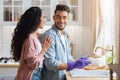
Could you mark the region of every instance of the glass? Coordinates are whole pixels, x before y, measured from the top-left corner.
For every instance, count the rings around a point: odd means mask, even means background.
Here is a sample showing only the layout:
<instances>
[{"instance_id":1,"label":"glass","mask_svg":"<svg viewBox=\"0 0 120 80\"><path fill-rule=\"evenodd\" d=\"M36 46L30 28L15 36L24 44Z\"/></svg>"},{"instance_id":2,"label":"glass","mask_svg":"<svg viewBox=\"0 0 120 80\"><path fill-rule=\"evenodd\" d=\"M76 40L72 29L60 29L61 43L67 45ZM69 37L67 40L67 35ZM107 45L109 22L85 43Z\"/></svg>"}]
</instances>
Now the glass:
<instances>
[{"instance_id":1,"label":"glass","mask_svg":"<svg viewBox=\"0 0 120 80\"><path fill-rule=\"evenodd\" d=\"M4 5L12 5L12 0L4 0L3 4L4 2Z\"/></svg>"},{"instance_id":2,"label":"glass","mask_svg":"<svg viewBox=\"0 0 120 80\"><path fill-rule=\"evenodd\" d=\"M73 6L78 6L78 0L70 0L70 5Z\"/></svg>"},{"instance_id":3,"label":"glass","mask_svg":"<svg viewBox=\"0 0 120 80\"><path fill-rule=\"evenodd\" d=\"M63 0L59 0L59 4L65 4L69 3L69 1Z\"/></svg>"},{"instance_id":4,"label":"glass","mask_svg":"<svg viewBox=\"0 0 120 80\"><path fill-rule=\"evenodd\" d=\"M41 0L41 5L50 5L50 0Z\"/></svg>"},{"instance_id":5,"label":"glass","mask_svg":"<svg viewBox=\"0 0 120 80\"><path fill-rule=\"evenodd\" d=\"M46 21L50 21L50 7L42 7L42 9L46 19Z\"/></svg>"},{"instance_id":6,"label":"glass","mask_svg":"<svg viewBox=\"0 0 120 80\"><path fill-rule=\"evenodd\" d=\"M14 21L19 21L20 17L22 13L22 7L14 7Z\"/></svg>"},{"instance_id":7,"label":"glass","mask_svg":"<svg viewBox=\"0 0 120 80\"><path fill-rule=\"evenodd\" d=\"M78 21L78 7L71 7L71 10L70 15L69 15L73 22L74 21Z\"/></svg>"},{"instance_id":8,"label":"glass","mask_svg":"<svg viewBox=\"0 0 120 80\"><path fill-rule=\"evenodd\" d=\"M22 5L22 0L14 0L14 5Z\"/></svg>"},{"instance_id":9,"label":"glass","mask_svg":"<svg viewBox=\"0 0 120 80\"><path fill-rule=\"evenodd\" d=\"M12 7L5 7L4 10L4 21L12 21Z\"/></svg>"},{"instance_id":10,"label":"glass","mask_svg":"<svg viewBox=\"0 0 120 80\"><path fill-rule=\"evenodd\" d=\"M40 5L40 0L32 0L32 5Z\"/></svg>"}]
</instances>

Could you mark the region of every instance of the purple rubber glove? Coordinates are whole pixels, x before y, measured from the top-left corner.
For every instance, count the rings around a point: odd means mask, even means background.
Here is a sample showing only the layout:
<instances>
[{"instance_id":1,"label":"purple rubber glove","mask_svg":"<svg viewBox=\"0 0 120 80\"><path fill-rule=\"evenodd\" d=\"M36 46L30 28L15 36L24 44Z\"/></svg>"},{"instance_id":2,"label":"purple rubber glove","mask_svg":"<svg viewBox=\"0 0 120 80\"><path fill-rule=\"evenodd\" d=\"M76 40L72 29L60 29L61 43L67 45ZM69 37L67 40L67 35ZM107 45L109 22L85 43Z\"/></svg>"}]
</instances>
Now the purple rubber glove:
<instances>
[{"instance_id":1,"label":"purple rubber glove","mask_svg":"<svg viewBox=\"0 0 120 80\"><path fill-rule=\"evenodd\" d=\"M76 62L68 62L68 70L71 70L75 68Z\"/></svg>"},{"instance_id":2,"label":"purple rubber glove","mask_svg":"<svg viewBox=\"0 0 120 80\"><path fill-rule=\"evenodd\" d=\"M81 57L80 59L74 62L68 62L68 70L71 70L75 68L80 68L80 69L90 64L91 62L86 60L88 59L85 57Z\"/></svg>"},{"instance_id":3,"label":"purple rubber glove","mask_svg":"<svg viewBox=\"0 0 120 80\"><path fill-rule=\"evenodd\" d=\"M81 68L79 69L83 68L88 65L92 63L89 61L88 60L86 57L81 57L80 59L76 61L76 63L74 67L77 68Z\"/></svg>"}]
</instances>

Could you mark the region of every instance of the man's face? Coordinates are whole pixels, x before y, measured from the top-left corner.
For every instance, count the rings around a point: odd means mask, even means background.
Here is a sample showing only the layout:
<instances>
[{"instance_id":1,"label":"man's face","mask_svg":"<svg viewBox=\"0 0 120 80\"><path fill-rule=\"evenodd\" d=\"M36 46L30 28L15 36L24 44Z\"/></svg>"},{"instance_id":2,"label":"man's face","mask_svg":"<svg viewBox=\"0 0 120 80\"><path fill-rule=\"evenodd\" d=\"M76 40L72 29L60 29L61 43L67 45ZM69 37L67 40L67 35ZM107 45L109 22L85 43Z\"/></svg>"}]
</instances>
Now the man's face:
<instances>
[{"instance_id":1,"label":"man's face","mask_svg":"<svg viewBox=\"0 0 120 80\"><path fill-rule=\"evenodd\" d=\"M57 11L55 15L53 17L56 27L60 30L63 30L67 24L68 22L68 13L65 11Z\"/></svg>"}]
</instances>

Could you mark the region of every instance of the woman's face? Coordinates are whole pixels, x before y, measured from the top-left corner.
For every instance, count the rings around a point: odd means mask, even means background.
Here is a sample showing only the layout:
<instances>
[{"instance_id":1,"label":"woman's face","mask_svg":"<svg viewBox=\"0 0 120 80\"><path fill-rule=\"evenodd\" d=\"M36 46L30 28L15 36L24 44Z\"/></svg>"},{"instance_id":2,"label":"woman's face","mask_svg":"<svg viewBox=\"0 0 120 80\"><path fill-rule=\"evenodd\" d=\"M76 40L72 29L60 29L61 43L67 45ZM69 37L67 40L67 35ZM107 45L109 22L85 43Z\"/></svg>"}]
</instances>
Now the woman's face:
<instances>
[{"instance_id":1,"label":"woman's face","mask_svg":"<svg viewBox=\"0 0 120 80\"><path fill-rule=\"evenodd\" d=\"M40 22L39 27L41 30L44 26L45 20L43 12L42 13L42 14L40 18Z\"/></svg>"}]
</instances>

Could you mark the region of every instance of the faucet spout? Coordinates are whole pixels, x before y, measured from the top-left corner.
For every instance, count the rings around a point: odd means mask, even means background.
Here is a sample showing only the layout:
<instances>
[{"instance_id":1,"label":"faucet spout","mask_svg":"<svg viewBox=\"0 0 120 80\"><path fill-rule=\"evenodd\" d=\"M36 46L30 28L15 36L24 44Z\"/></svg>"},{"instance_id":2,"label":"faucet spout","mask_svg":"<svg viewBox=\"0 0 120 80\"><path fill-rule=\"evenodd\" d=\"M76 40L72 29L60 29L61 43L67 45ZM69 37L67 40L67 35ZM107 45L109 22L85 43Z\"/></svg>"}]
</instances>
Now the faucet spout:
<instances>
[{"instance_id":1,"label":"faucet spout","mask_svg":"<svg viewBox=\"0 0 120 80\"><path fill-rule=\"evenodd\" d=\"M112 59L111 64L113 64L113 52L114 50L112 45L112 49L107 49L100 47L96 47L95 52L99 49L101 49L105 51L107 51L110 52L108 51L112 52ZM110 69L110 80L113 80L113 71L114 70Z\"/></svg>"},{"instance_id":2,"label":"faucet spout","mask_svg":"<svg viewBox=\"0 0 120 80\"><path fill-rule=\"evenodd\" d=\"M96 47L95 51L96 53L98 49L101 49L105 51L109 51L113 52L113 47L112 45L112 49L106 49L102 47L98 46L99 47Z\"/></svg>"}]
</instances>

